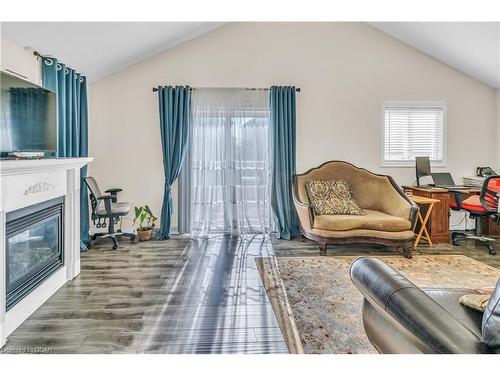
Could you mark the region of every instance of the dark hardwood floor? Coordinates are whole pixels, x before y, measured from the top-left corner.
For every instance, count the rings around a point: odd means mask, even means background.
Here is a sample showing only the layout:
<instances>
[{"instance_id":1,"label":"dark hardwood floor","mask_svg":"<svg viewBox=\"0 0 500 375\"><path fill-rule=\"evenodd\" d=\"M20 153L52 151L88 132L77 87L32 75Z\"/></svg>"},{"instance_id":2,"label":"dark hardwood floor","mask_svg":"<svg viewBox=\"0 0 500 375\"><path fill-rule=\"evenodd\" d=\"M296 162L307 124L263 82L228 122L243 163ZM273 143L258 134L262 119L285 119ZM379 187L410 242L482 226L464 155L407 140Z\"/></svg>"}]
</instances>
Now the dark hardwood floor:
<instances>
[{"instance_id":1,"label":"dark hardwood floor","mask_svg":"<svg viewBox=\"0 0 500 375\"><path fill-rule=\"evenodd\" d=\"M43 348L45 352L62 353L288 353L287 349L255 265L254 258L271 255L284 256L318 256L317 245L307 240L281 241L258 236L232 238L222 236L193 241L178 236L172 240L137 243L120 242L120 248L114 252L106 241L82 255L82 270L80 275L62 288L10 336L3 352L16 352L28 349ZM500 256L490 256L485 247L440 245L431 249L421 248L414 253L462 253L500 269ZM381 247L350 246L346 247L330 247L328 255L393 254L392 250Z\"/></svg>"}]
</instances>

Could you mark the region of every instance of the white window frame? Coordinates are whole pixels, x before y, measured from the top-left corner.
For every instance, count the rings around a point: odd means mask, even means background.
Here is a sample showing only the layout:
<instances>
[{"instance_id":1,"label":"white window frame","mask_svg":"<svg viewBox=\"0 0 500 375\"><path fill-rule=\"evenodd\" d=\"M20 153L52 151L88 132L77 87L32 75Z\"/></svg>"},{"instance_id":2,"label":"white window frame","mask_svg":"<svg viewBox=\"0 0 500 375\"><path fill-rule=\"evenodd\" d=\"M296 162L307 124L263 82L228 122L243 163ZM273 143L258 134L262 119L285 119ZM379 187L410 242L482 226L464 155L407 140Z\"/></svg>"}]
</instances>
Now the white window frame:
<instances>
[{"instance_id":1,"label":"white window frame","mask_svg":"<svg viewBox=\"0 0 500 375\"><path fill-rule=\"evenodd\" d=\"M447 163L447 101L383 101L381 108L381 167L415 167L415 161L391 161L385 160L385 111L387 107L413 107L417 108L422 107L422 108L431 107L441 107L443 110L443 160L437 161L431 161L431 166L436 167L446 167Z\"/></svg>"}]
</instances>

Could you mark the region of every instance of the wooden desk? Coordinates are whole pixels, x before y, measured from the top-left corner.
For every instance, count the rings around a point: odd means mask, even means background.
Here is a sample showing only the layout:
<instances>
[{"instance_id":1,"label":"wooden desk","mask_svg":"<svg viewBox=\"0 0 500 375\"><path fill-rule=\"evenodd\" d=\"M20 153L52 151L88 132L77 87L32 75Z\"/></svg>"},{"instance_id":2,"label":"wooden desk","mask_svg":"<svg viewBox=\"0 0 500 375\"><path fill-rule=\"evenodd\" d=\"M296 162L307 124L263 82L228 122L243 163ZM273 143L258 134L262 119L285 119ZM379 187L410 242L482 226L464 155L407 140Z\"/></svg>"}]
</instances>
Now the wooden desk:
<instances>
[{"instance_id":1,"label":"wooden desk","mask_svg":"<svg viewBox=\"0 0 500 375\"><path fill-rule=\"evenodd\" d=\"M420 196L440 200L434 206L427 223L427 229L433 243L449 243L451 238L451 233L449 228L450 224L450 203L455 201L455 194L447 189L434 187L422 186L418 187L408 186L403 186L404 192L410 192L415 196ZM482 223L485 235L500 235L500 227L493 221L489 219L485 219ZM481 189L475 188L471 188L466 190L460 189L464 193L463 200L472 195L479 194ZM425 216L427 209L422 206L422 215ZM416 231L418 232L421 224L417 223Z\"/></svg>"},{"instance_id":2,"label":"wooden desk","mask_svg":"<svg viewBox=\"0 0 500 375\"><path fill-rule=\"evenodd\" d=\"M451 239L451 236L449 228L449 221L450 199L451 199L449 191L445 189L432 187L420 187L402 186L405 192L410 192L415 196L420 196L438 200L439 202L435 204L427 222L427 230L433 243L449 243ZM422 212L422 216L426 216L428 207L421 207ZM420 232L420 224L418 221L417 224L416 232Z\"/></svg>"}]
</instances>

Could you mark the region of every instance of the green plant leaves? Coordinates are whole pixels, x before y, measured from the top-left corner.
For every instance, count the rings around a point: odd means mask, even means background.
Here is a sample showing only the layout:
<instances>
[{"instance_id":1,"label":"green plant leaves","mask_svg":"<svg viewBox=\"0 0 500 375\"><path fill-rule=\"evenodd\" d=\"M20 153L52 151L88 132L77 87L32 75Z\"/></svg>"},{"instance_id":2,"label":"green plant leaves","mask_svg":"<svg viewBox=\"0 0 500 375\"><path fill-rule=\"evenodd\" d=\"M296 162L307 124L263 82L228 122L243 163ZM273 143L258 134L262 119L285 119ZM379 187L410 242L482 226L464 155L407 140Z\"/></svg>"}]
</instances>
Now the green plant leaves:
<instances>
[{"instance_id":1,"label":"green plant leaves","mask_svg":"<svg viewBox=\"0 0 500 375\"><path fill-rule=\"evenodd\" d=\"M151 210L148 205L143 206L145 207L139 206L141 207L134 207L135 216L134 223L138 225L138 230L143 231L141 230L146 230L153 226L155 222L157 219L153 214Z\"/></svg>"}]
</instances>

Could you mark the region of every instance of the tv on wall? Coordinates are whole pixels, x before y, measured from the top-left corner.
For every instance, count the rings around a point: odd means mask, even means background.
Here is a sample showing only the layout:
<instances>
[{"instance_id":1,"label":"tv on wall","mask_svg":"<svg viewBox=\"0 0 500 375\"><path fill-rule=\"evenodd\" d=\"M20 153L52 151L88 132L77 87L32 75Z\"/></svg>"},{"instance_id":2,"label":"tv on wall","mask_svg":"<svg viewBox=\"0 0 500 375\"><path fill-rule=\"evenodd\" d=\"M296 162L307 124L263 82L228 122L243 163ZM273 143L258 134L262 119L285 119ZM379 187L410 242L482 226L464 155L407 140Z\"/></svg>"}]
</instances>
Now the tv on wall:
<instances>
[{"instance_id":1,"label":"tv on wall","mask_svg":"<svg viewBox=\"0 0 500 375\"><path fill-rule=\"evenodd\" d=\"M41 153L45 156L55 156L57 149L56 97L55 93L32 83L5 72L0 72L0 157L7 158L18 152L31 152Z\"/></svg>"}]
</instances>

